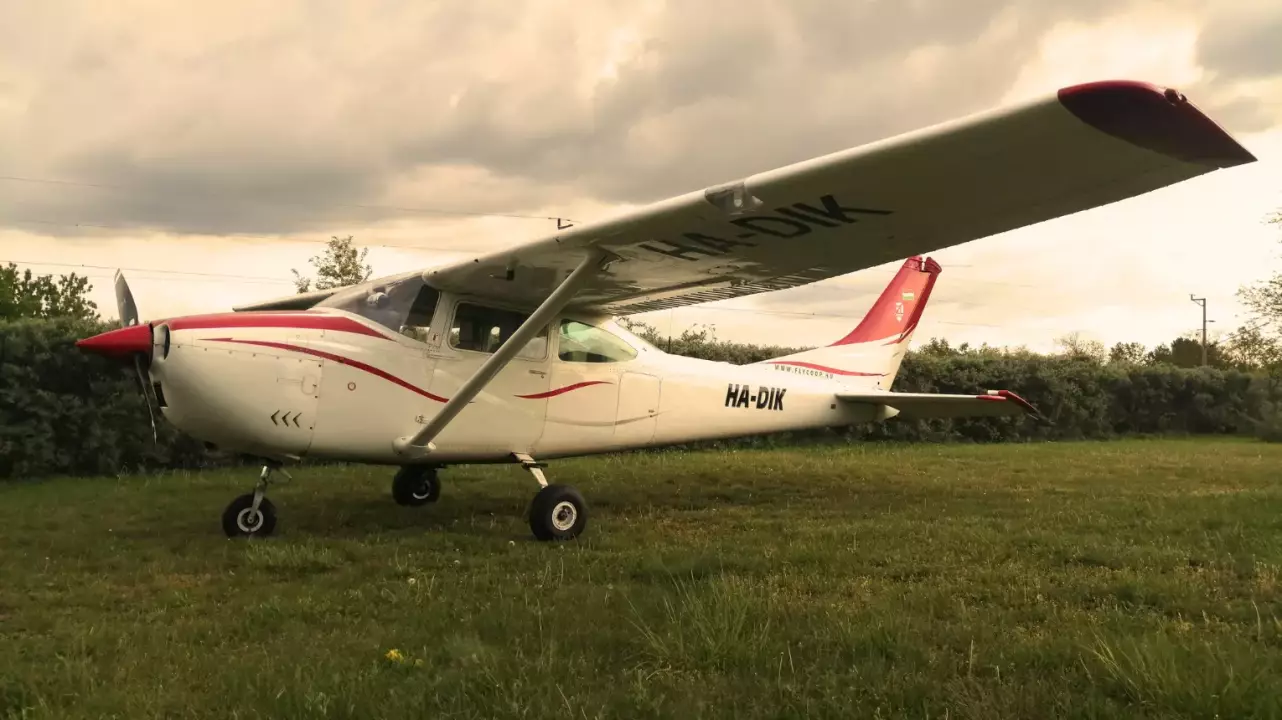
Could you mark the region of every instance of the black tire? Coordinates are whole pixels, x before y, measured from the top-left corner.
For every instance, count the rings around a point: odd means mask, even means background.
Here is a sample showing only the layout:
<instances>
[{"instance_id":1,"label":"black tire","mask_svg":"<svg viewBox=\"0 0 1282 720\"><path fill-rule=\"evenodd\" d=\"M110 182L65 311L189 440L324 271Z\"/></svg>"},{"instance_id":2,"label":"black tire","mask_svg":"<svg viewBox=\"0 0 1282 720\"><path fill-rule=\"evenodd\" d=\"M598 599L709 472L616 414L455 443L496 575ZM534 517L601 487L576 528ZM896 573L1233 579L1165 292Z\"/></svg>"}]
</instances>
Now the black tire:
<instances>
[{"instance_id":1,"label":"black tire","mask_svg":"<svg viewBox=\"0 0 1282 720\"><path fill-rule=\"evenodd\" d=\"M573 539L584 531L587 521L587 504L577 490L570 486L553 484L541 489L535 496L531 505L529 520L531 529L536 539L543 541L560 541Z\"/></svg>"},{"instance_id":2,"label":"black tire","mask_svg":"<svg viewBox=\"0 0 1282 720\"><path fill-rule=\"evenodd\" d=\"M257 518L252 515L254 493L247 493L236 498L227 506L222 517L222 525L227 537L265 537L273 534L276 524L276 511L269 499L263 497L258 509Z\"/></svg>"},{"instance_id":3,"label":"black tire","mask_svg":"<svg viewBox=\"0 0 1282 720\"><path fill-rule=\"evenodd\" d=\"M419 506L437 501L440 493L440 484L435 468L420 466L404 466L396 473L392 485L392 495L395 502L400 505L407 506Z\"/></svg>"}]
</instances>

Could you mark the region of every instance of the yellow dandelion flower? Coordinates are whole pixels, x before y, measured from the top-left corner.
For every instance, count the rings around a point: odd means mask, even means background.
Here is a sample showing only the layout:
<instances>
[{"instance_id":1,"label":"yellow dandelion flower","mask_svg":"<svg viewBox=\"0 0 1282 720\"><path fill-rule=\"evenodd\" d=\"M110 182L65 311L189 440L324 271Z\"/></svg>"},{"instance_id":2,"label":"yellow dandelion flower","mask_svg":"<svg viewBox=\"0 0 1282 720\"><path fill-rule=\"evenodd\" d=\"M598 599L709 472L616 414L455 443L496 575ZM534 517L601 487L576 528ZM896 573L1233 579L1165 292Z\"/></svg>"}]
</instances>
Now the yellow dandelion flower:
<instances>
[{"instance_id":1,"label":"yellow dandelion flower","mask_svg":"<svg viewBox=\"0 0 1282 720\"><path fill-rule=\"evenodd\" d=\"M386 654L386 659L392 662L404 662L404 657L398 649L392 648Z\"/></svg>"}]
</instances>

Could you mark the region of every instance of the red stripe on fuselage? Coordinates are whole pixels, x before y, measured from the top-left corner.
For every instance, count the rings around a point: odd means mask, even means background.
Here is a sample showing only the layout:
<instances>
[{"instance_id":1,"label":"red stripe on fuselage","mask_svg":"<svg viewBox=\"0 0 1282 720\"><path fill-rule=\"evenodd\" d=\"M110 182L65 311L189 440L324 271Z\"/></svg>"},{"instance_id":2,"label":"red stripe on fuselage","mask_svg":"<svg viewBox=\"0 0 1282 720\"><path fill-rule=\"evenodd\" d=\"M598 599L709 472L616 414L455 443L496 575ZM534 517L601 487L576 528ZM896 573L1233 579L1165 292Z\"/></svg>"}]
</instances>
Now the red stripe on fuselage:
<instances>
[{"instance_id":1,"label":"red stripe on fuselage","mask_svg":"<svg viewBox=\"0 0 1282 720\"><path fill-rule=\"evenodd\" d=\"M327 352L280 342L248 340L239 340L228 338L210 338L211 341L225 342L261 346L297 352L314 356L350 366L384 379L434 401L445 403L447 399L431 393L385 371L367 364Z\"/></svg>"},{"instance_id":2,"label":"red stripe on fuselage","mask_svg":"<svg viewBox=\"0 0 1282 720\"><path fill-rule=\"evenodd\" d=\"M210 341L252 345L292 351L310 355L347 365L384 379L437 402L445 403L448 399L429 392L376 367L332 353L281 342L252 340L241 340L229 338L209 338ZM585 381L549 391L527 395L515 395L521 399L543 399L565 393L583 387L600 384L610 384L605 381Z\"/></svg>"},{"instance_id":3,"label":"red stripe on fuselage","mask_svg":"<svg viewBox=\"0 0 1282 720\"><path fill-rule=\"evenodd\" d=\"M516 395L516 397L523 399L543 399L556 396L584 387L602 384L611 384L606 381L584 381L560 388L538 393L527 395Z\"/></svg>"},{"instance_id":4,"label":"red stripe on fuselage","mask_svg":"<svg viewBox=\"0 0 1282 720\"><path fill-rule=\"evenodd\" d=\"M793 366L826 372L839 375L847 376L870 377L880 377L885 375L885 373L876 373L844 370L820 365L806 362L792 361L778 361L769 363L776 365L784 365Z\"/></svg>"},{"instance_id":5,"label":"red stripe on fuselage","mask_svg":"<svg viewBox=\"0 0 1282 720\"><path fill-rule=\"evenodd\" d=\"M320 313L300 313L288 311L263 311L244 313L227 313L181 317L169 320L168 325L172 331L183 330L245 328L288 328L312 330L328 330L346 332L389 340L385 334L347 317Z\"/></svg>"}]
</instances>

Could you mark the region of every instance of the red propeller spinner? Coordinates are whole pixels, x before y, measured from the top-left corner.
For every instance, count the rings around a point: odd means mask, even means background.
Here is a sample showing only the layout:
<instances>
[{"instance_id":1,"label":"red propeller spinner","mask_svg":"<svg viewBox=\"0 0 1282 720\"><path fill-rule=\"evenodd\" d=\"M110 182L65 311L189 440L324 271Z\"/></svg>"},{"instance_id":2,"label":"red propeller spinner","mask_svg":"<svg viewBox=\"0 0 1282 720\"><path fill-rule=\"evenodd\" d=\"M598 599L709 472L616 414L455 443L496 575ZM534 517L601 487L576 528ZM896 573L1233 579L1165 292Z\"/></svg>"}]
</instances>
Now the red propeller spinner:
<instances>
[{"instance_id":1,"label":"red propeller spinner","mask_svg":"<svg viewBox=\"0 0 1282 720\"><path fill-rule=\"evenodd\" d=\"M149 324L138 324L112 330L76 341L76 346L86 352L112 358L125 360L136 354L150 356L152 345L152 332Z\"/></svg>"},{"instance_id":2,"label":"red propeller spinner","mask_svg":"<svg viewBox=\"0 0 1282 720\"><path fill-rule=\"evenodd\" d=\"M151 323L140 323L136 306L132 294L122 273L118 269L115 275L115 291L119 316L122 327L94 336L77 341L76 346L85 352L118 359L137 358L144 355L149 361L151 357L153 337ZM143 382L141 367L139 367L139 382Z\"/></svg>"}]
</instances>

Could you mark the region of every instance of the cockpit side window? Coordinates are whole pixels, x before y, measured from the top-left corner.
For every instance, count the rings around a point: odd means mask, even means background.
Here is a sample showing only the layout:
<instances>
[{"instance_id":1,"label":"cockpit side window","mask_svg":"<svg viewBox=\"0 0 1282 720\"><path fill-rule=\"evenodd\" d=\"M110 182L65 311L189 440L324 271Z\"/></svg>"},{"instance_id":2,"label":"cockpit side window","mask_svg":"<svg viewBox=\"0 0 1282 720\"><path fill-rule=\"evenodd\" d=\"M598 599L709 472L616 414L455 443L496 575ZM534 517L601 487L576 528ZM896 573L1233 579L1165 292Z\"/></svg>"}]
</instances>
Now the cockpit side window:
<instances>
[{"instance_id":1,"label":"cockpit side window","mask_svg":"<svg viewBox=\"0 0 1282 720\"><path fill-rule=\"evenodd\" d=\"M634 359L638 354L636 349L607 330L572 319L567 318L560 321L558 358L567 362L601 363L624 362Z\"/></svg>"},{"instance_id":2,"label":"cockpit side window","mask_svg":"<svg viewBox=\"0 0 1282 720\"><path fill-rule=\"evenodd\" d=\"M449 338L449 345L456 349L487 353L493 353L527 320L528 314L502 309L486 307L461 301L456 308ZM527 359L543 359L547 352L548 335L544 327L516 356Z\"/></svg>"}]
</instances>

